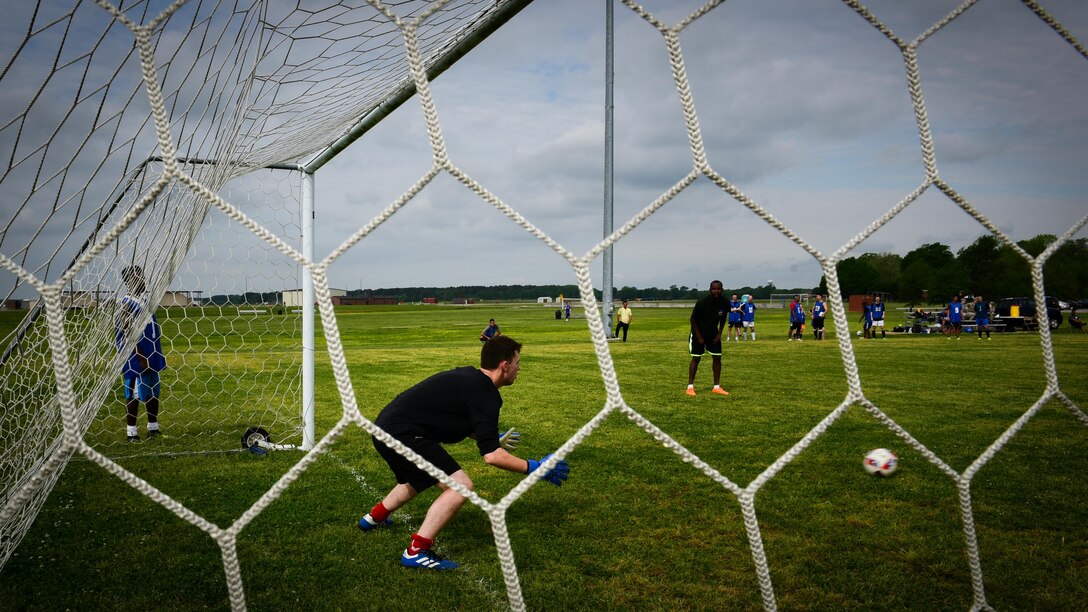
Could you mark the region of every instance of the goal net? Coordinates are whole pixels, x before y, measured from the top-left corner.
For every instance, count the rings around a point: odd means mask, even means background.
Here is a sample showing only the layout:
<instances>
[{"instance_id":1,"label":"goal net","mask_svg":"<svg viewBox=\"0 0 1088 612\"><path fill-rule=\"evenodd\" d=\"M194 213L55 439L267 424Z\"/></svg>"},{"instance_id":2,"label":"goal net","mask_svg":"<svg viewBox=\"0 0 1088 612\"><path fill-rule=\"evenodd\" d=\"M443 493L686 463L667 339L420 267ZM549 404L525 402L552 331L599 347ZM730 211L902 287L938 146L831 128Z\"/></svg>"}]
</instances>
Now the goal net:
<instances>
[{"instance_id":1,"label":"goal net","mask_svg":"<svg viewBox=\"0 0 1088 612\"><path fill-rule=\"evenodd\" d=\"M327 268L443 173L457 181L568 262L577 281L607 396L606 405L559 448L557 458L568 456L614 412L629 419L739 501L763 604L773 610L777 602L756 511L756 494L853 405L867 411L955 483L959 498L975 607L988 608L971 505L971 479L1047 401L1058 400L1088 426L1088 417L1054 385L963 473L955 470L865 398L848 333L837 337L849 396L750 484L740 485L690 452L623 399L589 273L591 263L698 179L705 179L820 263L831 295L840 295L836 263L930 189L940 191L1031 264L1037 303L1045 295L1041 270L1048 256L1085 226L1084 218L1039 257L1031 257L939 177L917 62L917 48L974 4L966 1L913 41L905 41L858 1L844 3L901 52L924 159L924 183L830 255L819 252L725 178L707 159L680 41L687 29L723 3L712 0L672 25L634 1L624 0L625 9L661 35L682 110L692 161L691 172L585 254L575 255L466 173L446 151L428 81L529 0L486 0L254 3L61 1L8 3L6 19L21 29L2 44L0 83L5 103L0 122L0 197L5 214L0 237L0 293L6 305L27 307L0 346L0 567L12 555L73 453L82 455L207 534L219 545L232 608L246 607L237 550L238 534L353 426L407 451L361 415L333 312ZM312 285L343 416L250 508L224 530L168 497L114 460L135 450L124 442L124 404L118 384L120 368L138 338L117 334L118 306L126 291L120 271L135 264L146 272L144 323L156 314L170 366L163 372L166 440L138 452L189 452L236 448L243 429L260 425L289 445L303 442L306 326L313 322L283 297ZM311 258L304 242L306 186L320 166L413 94L422 108L434 166L333 251ZM489 515L511 608L525 609L505 512L540 479L530 474L498 502L487 501L415 456L409 456ZM1077 53L1088 58L1084 48L1036 2L1024 3ZM1057 381L1049 330L1039 329L1049 380ZM835 327L849 326L841 300L829 300Z\"/></svg>"},{"instance_id":2,"label":"goal net","mask_svg":"<svg viewBox=\"0 0 1088 612\"><path fill-rule=\"evenodd\" d=\"M21 25L20 37L6 42L0 56L6 113L0 124L0 153L6 161L0 184L5 220L0 233L0 302L19 319L2 340L0 362L0 568L6 562L35 517L73 451L101 453L100 461L138 454L239 450L246 430L259 427L277 445L305 447L303 381L306 298L303 251L302 161L364 120L381 116L415 89L403 56L403 36L387 7L329 4L298 9L256 3L242 10L196 2L76 3L22 2L9 17ZM127 444L120 372L137 339L130 335L118 340L119 303L128 292L120 271L139 265L146 280L139 330L155 315L165 349L163 435L152 444ZM491 21L525 3L472 0L433 6L418 2L397 8L410 16L440 12L414 30L422 70L438 71L458 52L457 43L492 28ZM146 420L142 405L138 428L143 436Z\"/></svg>"},{"instance_id":3,"label":"goal net","mask_svg":"<svg viewBox=\"0 0 1088 612\"><path fill-rule=\"evenodd\" d=\"M788 308L794 299L794 297L799 295L802 304L807 304L814 299L814 295L807 293L772 293L767 301L766 305L770 307L781 308Z\"/></svg>"}]
</instances>

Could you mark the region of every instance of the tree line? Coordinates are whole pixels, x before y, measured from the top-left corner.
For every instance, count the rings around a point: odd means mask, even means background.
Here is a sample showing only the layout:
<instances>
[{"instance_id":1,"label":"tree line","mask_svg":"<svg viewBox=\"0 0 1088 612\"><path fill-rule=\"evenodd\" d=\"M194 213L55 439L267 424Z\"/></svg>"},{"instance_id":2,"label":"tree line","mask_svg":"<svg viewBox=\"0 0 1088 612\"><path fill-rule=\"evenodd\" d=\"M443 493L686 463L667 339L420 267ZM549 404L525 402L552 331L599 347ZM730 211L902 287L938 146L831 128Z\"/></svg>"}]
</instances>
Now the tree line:
<instances>
[{"instance_id":1,"label":"tree line","mask_svg":"<svg viewBox=\"0 0 1088 612\"><path fill-rule=\"evenodd\" d=\"M988 233L954 254L949 246L939 243L924 244L902 256L892 253L868 253L842 260L836 265L842 296L880 292L891 293L896 300L911 303L945 303L958 293L982 294L992 299L1033 295L1029 264L1016 250ZM1088 298L1088 239L1082 238L1068 241L1056 249L1043 267L1046 294L1065 299ZM1034 258L1058 241L1052 234L1041 234L1015 244ZM821 293L827 294L826 278L822 277L819 285Z\"/></svg>"},{"instance_id":2,"label":"tree line","mask_svg":"<svg viewBox=\"0 0 1088 612\"><path fill-rule=\"evenodd\" d=\"M402 302L420 302L427 298L435 298L442 303L448 303L460 298L495 301L534 301L540 297L556 298L560 295L575 299L580 298L577 285L566 285L514 285L435 287L418 287L384 288L348 291L348 297L383 296L397 297ZM707 294L708 290L674 285L667 288L650 287L642 288L627 286L613 288L613 298L617 300L693 300ZM755 287L749 286L725 289L725 294L751 294L757 299L767 299L774 293L808 293L812 288L796 289L782 289L769 284ZM599 301L603 299L602 290L594 289L595 298Z\"/></svg>"},{"instance_id":3,"label":"tree line","mask_svg":"<svg viewBox=\"0 0 1088 612\"><path fill-rule=\"evenodd\" d=\"M579 299L580 295L576 285L466 285L451 287L406 287L348 290L347 297L365 297L369 296L394 297L400 302L417 303L431 297L442 303L450 303L457 299L468 299L476 301L534 301L540 297L556 298L560 295L573 299ZM708 290L672 285L667 288L638 288L631 286L613 287L614 300L694 300L707 294ZM283 298L281 292L263 292L251 291L247 293L214 295L204 301L209 304L218 306L256 304L279 304ZM774 293L808 293L815 290L810 288L792 289L778 288L771 284L754 287L750 286L725 289L725 294L751 294L757 299L767 299ZM595 298L600 302L603 298L602 290L594 289Z\"/></svg>"},{"instance_id":4,"label":"tree line","mask_svg":"<svg viewBox=\"0 0 1088 612\"><path fill-rule=\"evenodd\" d=\"M945 303L958 293L974 294L981 293L995 300L1004 297L1031 296L1033 292L1028 262L1012 247L988 233L955 253L943 243L924 244L902 256L894 253L867 253L839 261L837 269L842 297L878 292L891 294L895 300L911 303ZM351 290L347 293L349 297L390 296L411 304L432 297L444 304L461 298L479 301L534 301L540 297L580 297L575 284L515 285L465 285L450 287L403 287ZM1064 299L1088 298L1088 237L1064 242L1049 258L1043 268L1047 294ZM706 294L706 289L672 285L666 288L613 287L613 297L617 300L694 300ZM771 284L725 288L725 294L749 294L760 300L782 293L828 293L826 279L822 277L815 288L779 288ZM209 301L216 304L278 303L282 296L277 292L250 292L245 294L212 296ZM1016 244L1021 249L1035 258L1058 240L1053 234L1041 234ZM600 289L593 291L598 302L604 297Z\"/></svg>"}]
</instances>

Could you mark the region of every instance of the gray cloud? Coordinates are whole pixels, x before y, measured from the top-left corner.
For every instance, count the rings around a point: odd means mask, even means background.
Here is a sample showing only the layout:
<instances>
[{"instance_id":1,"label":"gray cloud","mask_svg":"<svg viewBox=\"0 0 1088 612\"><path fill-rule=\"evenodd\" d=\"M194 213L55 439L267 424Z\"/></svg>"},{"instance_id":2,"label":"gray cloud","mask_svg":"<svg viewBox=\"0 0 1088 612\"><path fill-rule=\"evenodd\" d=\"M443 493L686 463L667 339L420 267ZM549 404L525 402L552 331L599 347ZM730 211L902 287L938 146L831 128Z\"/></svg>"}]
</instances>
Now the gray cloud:
<instances>
[{"instance_id":1,"label":"gray cloud","mask_svg":"<svg viewBox=\"0 0 1088 612\"><path fill-rule=\"evenodd\" d=\"M901 54L883 35L842 3L789 2L724 2L685 30L680 41L703 140L713 169L823 253L833 252L918 187L924 175L919 138ZM603 238L604 8L577 0L551 0L532 4L431 85L445 144L457 167L578 256ZM1088 152L1084 59L1019 2L985 2L930 37L919 50L922 88L941 176L1016 240L1044 232L1060 234L1085 215L1083 160ZM574 282L573 272L556 254L445 174L332 266L332 283L343 287ZM819 268L809 255L704 178L699 180L615 246L616 285L704 285L715 276L733 285L813 286L819 281ZM620 226L672 187L693 167L688 136L661 35L622 4L616 4L615 227ZM317 256L323 257L405 192L432 166L432 152L417 99L412 99L317 174ZM933 189L855 250L906 252L926 242L942 241L958 249L986 230ZM942 0L869 0L865 5L905 40L913 40L958 4ZM1088 3L1054 0L1043 5L1082 41L1088 36ZM702 5L699 1L655 0L643 4L667 23L675 23ZM197 150L210 147L206 133L221 128L219 116L207 115L196 125L174 125ZM350 111L333 91L325 103L292 110L326 118ZM206 98L200 82L188 82L178 94L178 110ZM5 179L2 207L29 179ZM328 56L358 51L347 38L329 46ZM296 137L314 148L330 138L321 131ZM248 143L256 157L279 155L256 140ZM48 116L26 127L38 134L51 126ZM180 60L169 75L178 79L191 72ZM185 46L195 40L171 31L168 40ZM0 151L10 153L9 129L0 134ZM7 21L2 30L16 41L23 36ZM21 94L5 82L4 103ZM403 61L402 49L387 52Z\"/></svg>"}]
</instances>

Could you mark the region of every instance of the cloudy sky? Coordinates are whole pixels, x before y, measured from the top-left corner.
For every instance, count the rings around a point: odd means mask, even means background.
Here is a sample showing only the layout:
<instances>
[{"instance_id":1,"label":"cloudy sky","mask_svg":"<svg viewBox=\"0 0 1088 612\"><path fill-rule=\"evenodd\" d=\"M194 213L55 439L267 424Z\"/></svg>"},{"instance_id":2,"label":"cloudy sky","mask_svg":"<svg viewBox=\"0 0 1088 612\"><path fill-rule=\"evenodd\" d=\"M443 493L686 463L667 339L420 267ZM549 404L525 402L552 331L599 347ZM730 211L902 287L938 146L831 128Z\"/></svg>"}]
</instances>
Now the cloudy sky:
<instances>
[{"instance_id":1,"label":"cloudy sky","mask_svg":"<svg viewBox=\"0 0 1088 612\"><path fill-rule=\"evenodd\" d=\"M923 183L922 154L901 53L888 39L841 2L729 0L687 27L680 42L711 167L823 253L832 253ZM992 0L981 2L920 45L922 84L941 177L1015 240L1068 230L1088 212L1088 61L1018 1ZM451 160L574 254L583 254L603 237L605 3L580 0L547 0L529 6L432 85ZM347 289L423 285L575 282L568 263L446 175L349 253L332 271L333 284ZM815 286L821 274L813 258L703 177L614 246L614 285L706 287L712 278L722 278L727 286L758 285L772 279L778 287ZM620 226L686 175L693 168L687 135L662 36L626 6L615 8L615 227ZM317 174L319 253L327 251L411 186L431 163L419 102L412 101ZM921 244L938 241L957 249L975 240L985 229L933 188L854 251L906 253ZM959 4L946 1L869 0L865 5L903 40L914 40ZM1040 3L1079 40L1088 39L1088 3L1066 0ZM663 22L675 25L700 3L657 0L643 5ZM599 289L601 264L594 264L594 283Z\"/></svg>"},{"instance_id":2,"label":"cloudy sky","mask_svg":"<svg viewBox=\"0 0 1088 612\"><path fill-rule=\"evenodd\" d=\"M716 172L823 254L833 253L919 187L925 181L920 140L901 52L889 39L840 0L727 0L687 27L679 40L709 164ZM921 84L940 177L1014 240L1067 231L1088 214L1088 60L1018 0L981 0L949 25L929 35L918 49ZM605 0L537 0L431 84L448 154L455 165L573 254L582 256L602 239L604 232ZM331 266L331 285L345 289L417 286L576 283L569 263L448 175L441 175L390 219ZM814 258L703 176L614 245L614 285L706 287L716 277L731 288L768 282L783 288L816 286L821 274ZM614 227L619 228L691 172L694 162L662 34L618 0L615 5L615 140ZM431 151L419 101L413 98L316 174L316 257L324 257L413 186L432 165ZM941 242L960 249L987 231L933 187L853 251L906 253L924 243ZM901 40L915 40L960 4L949 0L868 0L864 5ZM1040 0L1040 4L1080 41L1088 40L1088 1ZM703 4L693 0L645 0L643 7L666 25L678 24ZM3 25L0 61L17 48L33 5ZM24 108L38 86L17 89L19 62L7 74L0 97ZM28 137L34 115L0 126L0 144ZM131 35L114 31L107 43L131 47ZM601 288L601 259L593 263L594 286ZM14 253L12 228L0 252ZM107 24L95 6L80 8ZM22 201L7 194L0 210ZM139 73L132 59L121 74ZM19 187L9 176L3 193ZM78 76L50 82L77 83Z\"/></svg>"}]
</instances>

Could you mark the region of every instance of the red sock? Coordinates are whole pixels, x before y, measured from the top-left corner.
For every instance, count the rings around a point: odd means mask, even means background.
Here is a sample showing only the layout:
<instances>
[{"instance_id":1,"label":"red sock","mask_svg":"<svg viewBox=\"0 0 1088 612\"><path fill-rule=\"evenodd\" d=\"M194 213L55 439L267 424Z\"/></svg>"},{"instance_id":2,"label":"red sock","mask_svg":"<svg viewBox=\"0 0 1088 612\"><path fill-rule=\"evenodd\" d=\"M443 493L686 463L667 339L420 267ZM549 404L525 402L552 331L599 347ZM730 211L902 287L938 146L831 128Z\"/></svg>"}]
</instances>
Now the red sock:
<instances>
[{"instance_id":1,"label":"red sock","mask_svg":"<svg viewBox=\"0 0 1088 612\"><path fill-rule=\"evenodd\" d=\"M423 550L429 550L433 545L433 540L421 536L418 534L412 534L412 540L408 550L409 554L417 554Z\"/></svg>"},{"instance_id":2,"label":"red sock","mask_svg":"<svg viewBox=\"0 0 1088 612\"><path fill-rule=\"evenodd\" d=\"M372 519L377 523L382 523L388 518L391 512L387 509L382 502L377 503L369 513Z\"/></svg>"}]
</instances>

